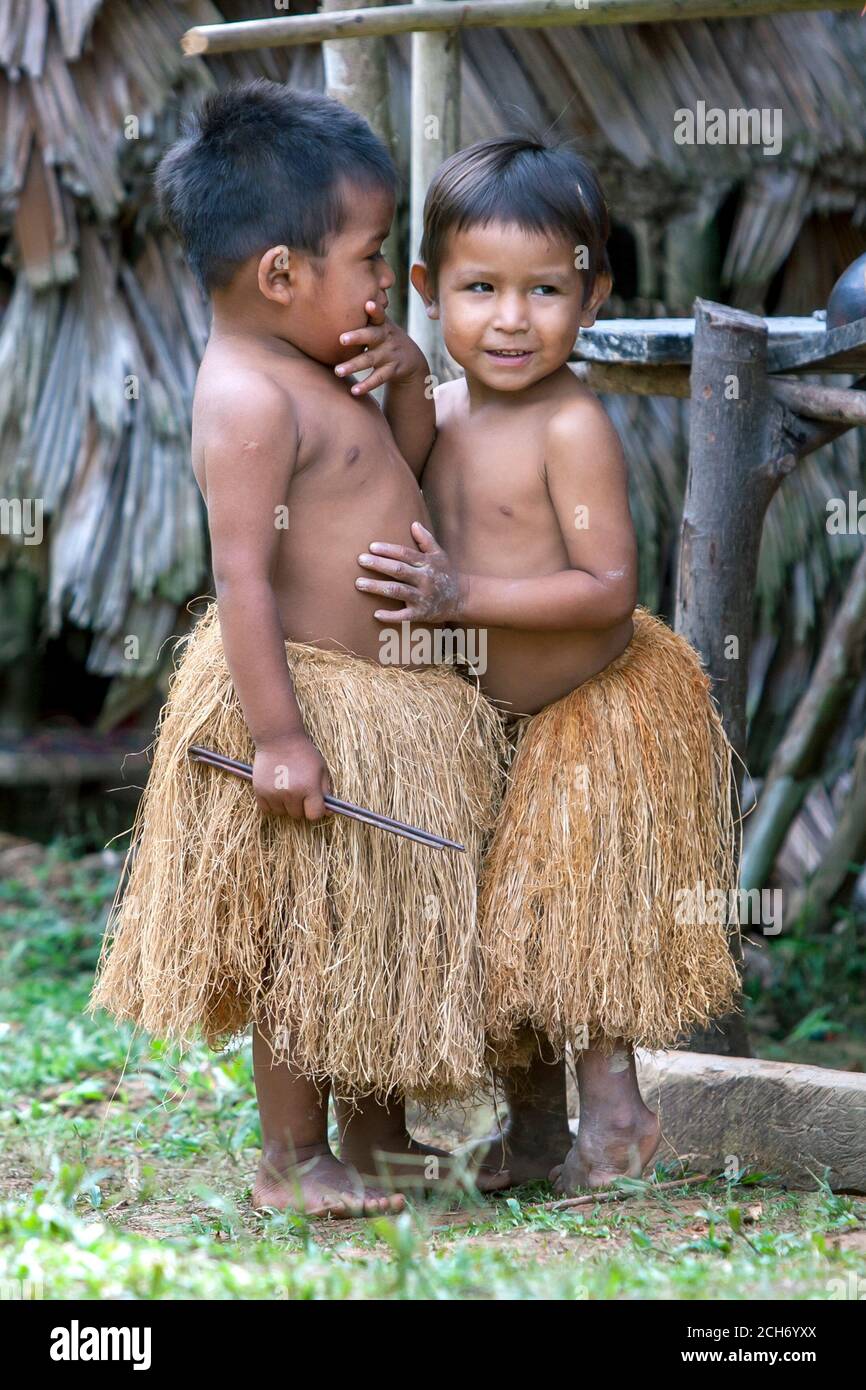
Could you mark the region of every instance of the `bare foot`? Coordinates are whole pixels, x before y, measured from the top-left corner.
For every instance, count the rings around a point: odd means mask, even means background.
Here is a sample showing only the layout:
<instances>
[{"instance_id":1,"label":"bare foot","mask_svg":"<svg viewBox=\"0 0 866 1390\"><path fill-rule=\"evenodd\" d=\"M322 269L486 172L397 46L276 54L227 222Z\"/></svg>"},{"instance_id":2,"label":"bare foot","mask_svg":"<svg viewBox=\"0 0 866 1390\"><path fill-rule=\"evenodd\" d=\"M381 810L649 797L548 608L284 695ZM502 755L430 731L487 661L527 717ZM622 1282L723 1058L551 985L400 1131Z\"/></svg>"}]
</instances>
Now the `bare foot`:
<instances>
[{"instance_id":1,"label":"bare foot","mask_svg":"<svg viewBox=\"0 0 866 1390\"><path fill-rule=\"evenodd\" d=\"M497 1173L505 1171L510 1179L504 1186L519 1186L536 1180L547 1180L553 1167L562 1162L571 1142L571 1135L566 1122L550 1124L546 1115L538 1114L534 1116L521 1114L520 1124L511 1123L466 1147L465 1151L481 1161L487 1170Z\"/></svg>"},{"instance_id":2,"label":"bare foot","mask_svg":"<svg viewBox=\"0 0 866 1390\"><path fill-rule=\"evenodd\" d=\"M609 1186L615 1178L623 1176L640 1177L661 1142L659 1118L642 1103L627 1113L590 1116L587 1123L581 1116L578 1135L561 1166L551 1172L550 1177L555 1180L555 1190L563 1195L574 1195L582 1188L594 1189Z\"/></svg>"},{"instance_id":3,"label":"bare foot","mask_svg":"<svg viewBox=\"0 0 866 1390\"><path fill-rule=\"evenodd\" d=\"M255 1209L270 1207L280 1211L293 1210L311 1217L330 1217L338 1219L397 1214L405 1208L403 1193L388 1193L379 1188L368 1186L358 1175L334 1157L329 1148L317 1147L317 1151L302 1150L290 1160L283 1155L277 1159L263 1156L258 1168L251 1202Z\"/></svg>"},{"instance_id":4,"label":"bare foot","mask_svg":"<svg viewBox=\"0 0 866 1390\"><path fill-rule=\"evenodd\" d=\"M402 1186L433 1192L461 1185L461 1178L468 1177L475 1188L482 1192L497 1191L512 1184L509 1173L497 1165L478 1165L477 1161L420 1143L406 1134L405 1141L392 1142L388 1150L377 1149L363 1153L345 1142L341 1149L342 1158L366 1178L376 1178L380 1181L398 1180Z\"/></svg>"}]
</instances>

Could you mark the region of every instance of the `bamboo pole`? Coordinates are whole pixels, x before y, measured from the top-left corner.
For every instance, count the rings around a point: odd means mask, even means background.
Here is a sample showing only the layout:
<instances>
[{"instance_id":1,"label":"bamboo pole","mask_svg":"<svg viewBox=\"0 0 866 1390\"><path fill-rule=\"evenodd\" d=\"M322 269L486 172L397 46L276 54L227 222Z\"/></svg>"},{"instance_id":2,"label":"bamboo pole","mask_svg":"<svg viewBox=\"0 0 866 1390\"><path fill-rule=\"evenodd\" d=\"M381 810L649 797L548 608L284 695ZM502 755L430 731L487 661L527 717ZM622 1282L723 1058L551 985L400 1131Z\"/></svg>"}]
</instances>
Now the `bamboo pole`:
<instances>
[{"instance_id":1,"label":"bamboo pole","mask_svg":"<svg viewBox=\"0 0 866 1390\"><path fill-rule=\"evenodd\" d=\"M388 5L336 14L312 14L191 27L180 43L186 56L299 45L343 38L417 32L440 32L458 28L513 27L547 27L580 24L596 26L709 19L735 19L789 12L860 10L863 0L591 0L584 5L572 0L481 0L460 4L453 0L432 0L422 16L415 4Z\"/></svg>"},{"instance_id":2,"label":"bamboo pole","mask_svg":"<svg viewBox=\"0 0 866 1390\"><path fill-rule=\"evenodd\" d=\"M410 264L417 257L423 230L423 207L427 189L436 170L442 162L458 149L460 141L461 43L459 33L431 33L413 32L411 70L411 130ZM409 334L424 352L436 383L458 375L442 342L438 323L427 318L422 299L410 289L408 314ZM420 12L437 7L426 0L417 0L413 8Z\"/></svg>"},{"instance_id":3,"label":"bamboo pole","mask_svg":"<svg viewBox=\"0 0 866 1390\"><path fill-rule=\"evenodd\" d=\"M322 44L322 52L326 93L363 117L393 155L397 155L391 114L386 42L384 38L370 38L358 44L345 39L332 40ZM400 220L396 217L384 247L384 253L396 276L396 282L390 292L390 314L397 322L405 323L406 284L400 251ZM350 8L370 8L374 0L321 0L322 13L341 13Z\"/></svg>"}]
</instances>

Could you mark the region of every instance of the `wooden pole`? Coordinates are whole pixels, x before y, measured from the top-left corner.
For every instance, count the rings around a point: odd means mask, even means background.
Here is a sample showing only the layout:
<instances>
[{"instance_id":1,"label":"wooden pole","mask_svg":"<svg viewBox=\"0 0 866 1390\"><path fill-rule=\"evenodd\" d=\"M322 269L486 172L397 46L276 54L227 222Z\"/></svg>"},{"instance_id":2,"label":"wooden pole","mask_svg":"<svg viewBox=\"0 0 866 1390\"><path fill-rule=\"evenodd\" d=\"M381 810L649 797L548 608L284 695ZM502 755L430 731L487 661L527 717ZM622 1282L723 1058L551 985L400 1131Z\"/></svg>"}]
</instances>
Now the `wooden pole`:
<instances>
[{"instance_id":1,"label":"wooden pole","mask_svg":"<svg viewBox=\"0 0 866 1390\"><path fill-rule=\"evenodd\" d=\"M591 0L585 7L576 5L575 0L480 0L462 4L452 0L433 0L421 16L415 4L388 5L336 14L298 15L225 24L197 26L188 30L180 43L187 56L312 43L348 37L362 37L418 31L439 32L460 28L508 27L545 27L580 24L596 25L740 18L789 12L860 10L863 0Z\"/></svg>"},{"instance_id":2,"label":"wooden pole","mask_svg":"<svg viewBox=\"0 0 866 1390\"><path fill-rule=\"evenodd\" d=\"M745 756L746 695L752 636L752 612L763 518L778 483L767 465L773 454L771 423L774 413L784 410L773 399L766 370L767 330L764 320L745 312L699 299L695 301L695 334L692 360L689 459L679 548L675 627L700 651L714 679L714 689L732 745L741 757Z\"/></svg>"},{"instance_id":3,"label":"wooden pole","mask_svg":"<svg viewBox=\"0 0 866 1390\"><path fill-rule=\"evenodd\" d=\"M380 36L359 42L342 39L328 41L322 45L326 93L363 117L392 153L396 154L394 134L391 116L386 40ZM399 218L395 216L395 220L383 251L397 278L389 294L391 318L405 324L406 283L400 248ZM352 9L372 7L374 0L322 0L322 13L336 13Z\"/></svg>"},{"instance_id":4,"label":"wooden pole","mask_svg":"<svg viewBox=\"0 0 866 1390\"><path fill-rule=\"evenodd\" d=\"M461 41L457 32L443 33L414 32L412 36L411 127L410 263L417 258L423 230L423 208L426 192L433 175L442 162L458 149L460 140ZM422 301L415 291L410 290L408 320L410 335L426 354L435 385L459 374L446 351L437 322L427 318ZM413 8L421 11L437 7L426 0L417 0Z\"/></svg>"},{"instance_id":5,"label":"wooden pole","mask_svg":"<svg viewBox=\"0 0 866 1390\"><path fill-rule=\"evenodd\" d=\"M771 422L774 411L782 412L771 396L766 367L768 331L763 320L751 314L699 299L695 300L695 335L692 359L689 460L679 548L675 627L700 653L713 679L713 687L731 743L741 758L745 753L747 679L752 641L752 611L764 514L777 485L766 463L773 456ZM734 1012L692 1035L690 1049L743 1057L751 1054L742 1014ZM742 963L737 942L732 943L738 966Z\"/></svg>"},{"instance_id":6,"label":"wooden pole","mask_svg":"<svg viewBox=\"0 0 866 1390\"><path fill-rule=\"evenodd\" d=\"M386 51L383 39L369 39L361 43L352 43L343 38L329 41L322 47L326 93L364 117L377 135L393 150L393 132L390 113ZM321 0L321 14L336 14L347 10L372 7L373 0Z\"/></svg>"},{"instance_id":7,"label":"wooden pole","mask_svg":"<svg viewBox=\"0 0 866 1390\"><path fill-rule=\"evenodd\" d=\"M866 424L866 398L860 390L852 387L836 388L802 382L792 378L771 377L771 389L775 398L796 413L810 419L839 423L847 426Z\"/></svg>"}]
</instances>

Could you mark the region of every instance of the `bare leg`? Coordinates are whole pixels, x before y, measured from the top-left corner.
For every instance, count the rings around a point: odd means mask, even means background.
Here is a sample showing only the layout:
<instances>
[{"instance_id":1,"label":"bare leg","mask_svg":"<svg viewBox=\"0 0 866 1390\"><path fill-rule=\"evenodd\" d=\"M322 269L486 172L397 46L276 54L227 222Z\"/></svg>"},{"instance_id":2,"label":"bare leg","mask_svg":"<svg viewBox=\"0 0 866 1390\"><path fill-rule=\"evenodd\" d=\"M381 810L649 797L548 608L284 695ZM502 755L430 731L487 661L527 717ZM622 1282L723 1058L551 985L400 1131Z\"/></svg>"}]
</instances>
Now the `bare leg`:
<instances>
[{"instance_id":1,"label":"bare leg","mask_svg":"<svg viewBox=\"0 0 866 1390\"><path fill-rule=\"evenodd\" d=\"M516 1067L502 1074L501 1080L509 1108L509 1121L501 1133L495 1132L475 1146L484 1151L486 1164L491 1168L508 1170L511 1185L518 1185L538 1179L547 1179L553 1166L561 1163L571 1144L571 1134L568 1123L565 1061L545 1061L546 1039L539 1036L535 1054L528 1068Z\"/></svg>"},{"instance_id":2,"label":"bare leg","mask_svg":"<svg viewBox=\"0 0 866 1390\"><path fill-rule=\"evenodd\" d=\"M254 1073L262 1130L262 1156L254 1184L253 1206L300 1210L311 1216L347 1217L392 1214L401 1211L405 1204L403 1196L367 1186L330 1152L327 1136L328 1085L318 1088L312 1081L293 1072L287 1064L274 1065L271 1042L256 1026L253 1032Z\"/></svg>"},{"instance_id":3,"label":"bare leg","mask_svg":"<svg viewBox=\"0 0 866 1390\"><path fill-rule=\"evenodd\" d=\"M577 1072L580 1095L580 1113L579 1132L556 1178L556 1189L564 1194L573 1195L578 1189L603 1187L619 1176L639 1177L657 1149L660 1141L660 1126L657 1116L643 1103L638 1084L633 1050L629 1044L618 1039L609 1056L596 1049L586 1049L578 1057Z\"/></svg>"},{"instance_id":4,"label":"bare leg","mask_svg":"<svg viewBox=\"0 0 866 1390\"><path fill-rule=\"evenodd\" d=\"M455 1184L463 1172L470 1169L474 1186L483 1191L497 1190L509 1185L509 1175L497 1164L495 1172L482 1167L476 1171L477 1163L457 1160L445 1150L422 1144L412 1138L407 1129L404 1100L391 1096L385 1105L367 1097L352 1103L335 1101L339 1129L341 1158L366 1178L378 1176L383 1180L397 1180L402 1188L432 1191Z\"/></svg>"}]
</instances>

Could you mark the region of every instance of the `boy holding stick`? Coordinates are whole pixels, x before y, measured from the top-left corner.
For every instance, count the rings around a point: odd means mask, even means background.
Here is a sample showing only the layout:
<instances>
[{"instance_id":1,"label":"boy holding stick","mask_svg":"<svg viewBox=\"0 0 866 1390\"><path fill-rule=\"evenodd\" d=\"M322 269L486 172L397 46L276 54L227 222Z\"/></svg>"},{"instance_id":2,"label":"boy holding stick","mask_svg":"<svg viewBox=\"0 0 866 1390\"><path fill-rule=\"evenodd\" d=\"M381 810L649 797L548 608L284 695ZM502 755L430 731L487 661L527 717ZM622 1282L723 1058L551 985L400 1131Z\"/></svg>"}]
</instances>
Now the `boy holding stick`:
<instances>
[{"instance_id":1,"label":"boy holding stick","mask_svg":"<svg viewBox=\"0 0 866 1390\"><path fill-rule=\"evenodd\" d=\"M366 1095L365 1141L371 1150L399 1150L407 1167L441 1155L411 1142L405 1130L402 1097L469 1095L485 1076L480 951L474 911L481 838L494 819L499 732L493 709L449 667L383 665L373 599L352 588L358 550L370 533L409 537L412 518L426 517L415 474L426 452L434 407L422 397L426 361L406 336L383 318L393 274L380 251L393 217L395 174L389 156L364 121L332 100L261 81L209 98L189 135L169 150L157 175L161 206L213 302L213 322L194 395L192 465L207 507L217 596L188 639L159 722L153 767L136 816L126 892L116 900L90 1001L162 1038L222 1043L253 1023L254 1066L264 1148L252 1198L256 1206L298 1207L312 1215L372 1215L401 1209L404 1198L360 1181L373 1166L356 1142L352 1168L332 1155L326 1134L329 1091L350 1105ZM330 794L460 841L467 852L439 851L326 810ZM198 746L252 767L252 786L189 755ZM375 365L381 352L388 360L362 383L352 381L357 365ZM369 391L388 380L384 415Z\"/></svg>"},{"instance_id":2,"label":"boy holding stick","mask_svg":"<svg viewBox=\"0 0 866 1390\"><path fill-rule=\"evenodd\" d=\"M592 324L612 285L606 253L608 213L595 173L577 154L530 139L503 138L479 143L445 161L427 194L423 245L411 278L466 377L437 389L435 440L422 478L438 541L423 523L413 525L413 547L377 537L360 556L359 589L403 604L375 615L381 623L451 622L488 628L485 693L506 709L513 754L504 801L485 869L479 908L485 963L486 1024L512 1110L502 1162L514 1183L557 1172L560 1190L602 1186L618 1175L639 1175L659 1145L658 1120L641 1101L633 1048L672 1046L687 1032L732 1008L737 981L725 923L684 921L681 895L704 884L727 891L734 887L731 750L696 651L636 601L636 546L627 493L627 473L617 435L597 398L569 370L568 359L580 327ZM581 1127L573 1145L568 1127L562 1059L568 1043L577 1056Z\"/></svg>"}]
</instances>

